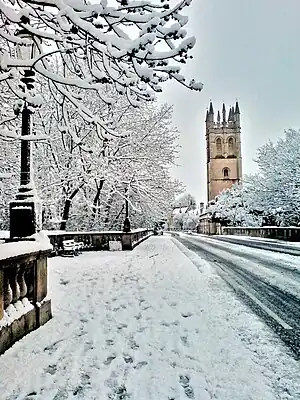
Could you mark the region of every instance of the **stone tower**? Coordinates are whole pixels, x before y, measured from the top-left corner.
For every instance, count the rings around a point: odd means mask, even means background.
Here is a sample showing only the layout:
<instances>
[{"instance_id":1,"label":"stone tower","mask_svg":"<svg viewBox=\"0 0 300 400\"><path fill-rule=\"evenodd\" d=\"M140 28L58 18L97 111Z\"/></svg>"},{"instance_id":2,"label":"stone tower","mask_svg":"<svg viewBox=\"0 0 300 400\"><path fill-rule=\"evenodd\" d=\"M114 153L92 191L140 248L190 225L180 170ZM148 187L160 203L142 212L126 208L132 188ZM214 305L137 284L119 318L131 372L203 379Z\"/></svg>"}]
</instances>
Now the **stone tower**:
<instances>
[{"instance_id":1,"label":"stone tower","mask_svg":"<svg viewBox=\"0 0 300 400\"><path fill-rule=\"evenodd\" d=\"M242 176L241 138L240 133L241 129L240 124L240 112L238 103L237 101L235 107L229 107L228 119L226 115L225 103L222 109L222 120L218 110L216 122L212 102L210 102L209 110L207 110L206 119L206 134L207 156L207 190L208 202L212 200L223 190L229 188L235 183L240 183Z\"/></svg>"}]
</instances>

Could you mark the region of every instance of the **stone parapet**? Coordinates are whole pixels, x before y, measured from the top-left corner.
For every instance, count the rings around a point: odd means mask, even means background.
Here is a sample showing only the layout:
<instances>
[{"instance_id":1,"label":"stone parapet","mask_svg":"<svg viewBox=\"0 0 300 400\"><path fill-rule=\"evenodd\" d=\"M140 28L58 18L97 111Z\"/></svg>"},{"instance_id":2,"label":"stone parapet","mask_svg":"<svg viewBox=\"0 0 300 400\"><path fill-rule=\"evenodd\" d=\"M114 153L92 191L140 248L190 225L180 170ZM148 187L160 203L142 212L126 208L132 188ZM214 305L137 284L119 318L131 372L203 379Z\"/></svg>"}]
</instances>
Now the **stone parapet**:
<instances>
[{"instance_id":1,"label":"stone parapet","mask_svg":"<svg viewBox=\"0 0 300 400\"><path fill-rule=\"evenodd\" d=\"M42 250L38 250L39 244L28 241L20 243L9 243L0 245L0 354L3 353L17 341L32 331L38 328L52 318L51 301L47 296L47 258L51 252L50 248ZM15 251L12 255L11 247L15 245ZM22 248L23 252L18 254L18 247Z\"/></svg>"},{"instance_id":2,"label":"stone parapet","mask_svg":"<svg viewBox=\"0 0 300 400\"><path fill-rule=\"evenodd\" d=\"M120 242L122 250L131 250L144 240L153 234L153 230L143 229L136 229L129 232L115 231L98 232L94 231L90 232L59 232L51 233L51 230L47 233L51 243L58 254L63 247L63 241L68 240L72 240L83 243L82 251L92 250L90 251L99 251L103 250L108 251L110 248L110 242Z\"/></svg>"}]
</instances>

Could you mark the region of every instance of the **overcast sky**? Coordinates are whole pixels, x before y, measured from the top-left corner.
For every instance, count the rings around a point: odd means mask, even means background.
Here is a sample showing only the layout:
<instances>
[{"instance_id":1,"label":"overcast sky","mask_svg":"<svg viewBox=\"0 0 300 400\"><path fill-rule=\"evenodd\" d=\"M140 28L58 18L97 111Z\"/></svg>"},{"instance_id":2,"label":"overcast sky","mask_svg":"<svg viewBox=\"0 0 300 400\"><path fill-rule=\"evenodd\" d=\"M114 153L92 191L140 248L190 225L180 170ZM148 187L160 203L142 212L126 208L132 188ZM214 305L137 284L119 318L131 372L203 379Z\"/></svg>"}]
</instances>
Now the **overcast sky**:
<instances>
[{"instance_id":1,"label":"overcast sky","mask_svg":"<svg viewBox=\"0 0 300 400\"><path fill-rule=\"evenodd\" d=\"M175 84L169 83L161 99L175 105L174 121L181 132L180 143L182 147L179 162L182 166L175 170L175 176L181 179L187 187L188 191L195 196L198 202L206 199L205 129L204 121L206 109L211 98L216 109L220 107L223 101L228 105L233 105L238 98L241 112L243 172L248 173L254 172L256 168L253 158L255 158L257 148L268 140L276 140L286 128L300 128L300 0L193 0L188 13L190 18L188 26L189 36L196 36L197 42L193 52L194 58L184 70L186 76L196 78L204 83L204 90L199 93L189 91Z\"/></svg>"}]
</instances>

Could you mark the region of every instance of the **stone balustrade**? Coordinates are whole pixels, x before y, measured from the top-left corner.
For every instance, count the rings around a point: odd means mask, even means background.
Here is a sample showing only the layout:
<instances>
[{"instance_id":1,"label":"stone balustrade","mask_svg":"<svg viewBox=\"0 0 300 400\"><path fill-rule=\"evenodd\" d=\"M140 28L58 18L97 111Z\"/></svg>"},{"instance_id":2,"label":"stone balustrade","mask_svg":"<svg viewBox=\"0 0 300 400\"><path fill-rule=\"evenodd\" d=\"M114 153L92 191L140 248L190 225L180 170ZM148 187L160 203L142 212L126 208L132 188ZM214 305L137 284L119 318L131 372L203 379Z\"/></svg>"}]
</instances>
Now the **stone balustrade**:
<instances>
[{"instance_id":1,"label":"stone balustrade","mask_svg":"<svg viewBox=\"0 0 300 400\"><path fill-rule=\"evenodd\" d=\"M131 250L144 240L153 234L153 230L143 229L137 229L127 233L120 231L114 231L98 232L94 231L88 232L70 232L58 231L54 232L48 231L47 234L53 247L59 251L63 247L62 243L66 240L72 240L83 243L83 250L94 250L92 251L106 250L110 250L110 242L120 242L120 248L123 250Z\"/></svg>"},{"instance_id":2,"label":"stone balustrade","mask_svg":"<svg viewBox=\"0 0 300 400\"><path fill-rule=\"evenodd\" d=\"M238 235L258 237L265 238L269 238L290 241L300 241L300 227L285 227L267 226L262 227L222 227L222 235Z\"/></svg>"},{"instance_id":3,"label":"stone balustrade","mask_svg":"<svg viewBox=\"0 0 300 400\"><path fill-rule=\"evenodd\" d=\"M2 354L18 340L30 332L36 329L47 322L52 317L51 308L51 300L47 298L47 258L51 251L51 246L32 241L24 241L22 242L7 243L0 245L0 354Z\"/></svg>"}]
</instances>

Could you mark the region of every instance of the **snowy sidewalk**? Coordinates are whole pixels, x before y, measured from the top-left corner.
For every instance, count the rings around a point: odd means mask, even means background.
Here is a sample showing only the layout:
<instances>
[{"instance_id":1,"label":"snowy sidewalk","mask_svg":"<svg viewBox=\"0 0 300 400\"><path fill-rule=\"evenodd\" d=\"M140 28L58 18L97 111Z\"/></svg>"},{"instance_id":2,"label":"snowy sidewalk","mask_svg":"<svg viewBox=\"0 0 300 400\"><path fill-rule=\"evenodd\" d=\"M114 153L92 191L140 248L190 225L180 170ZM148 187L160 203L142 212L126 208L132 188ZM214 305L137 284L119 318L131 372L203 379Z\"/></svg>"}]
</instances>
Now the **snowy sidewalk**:
<instances>
[{"instance_id":1,"label":"snowy sidewalk","mask_svg":"<svg viewBox=\"0 0 300 400\"><path fill-rule=\"evenodd\" d=\"M152 237L130 252L100 252L86 253L76 258L58 257L49 260L49 286L53 304L54 318L43 327L27 336L0 357L0 399L19 400L32 399L53 400L73 399L104 400L183 400L192 399L246 400L300 399L300 380L299 367L295 360L286 354L286 350L261 321L239 302L225 284L204 261L194 256L197 266L180 250L182 246L169 237Z\"/></svg>"}]
</instances>

